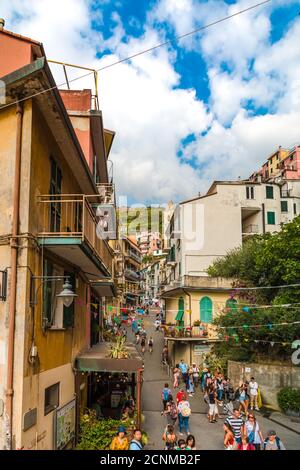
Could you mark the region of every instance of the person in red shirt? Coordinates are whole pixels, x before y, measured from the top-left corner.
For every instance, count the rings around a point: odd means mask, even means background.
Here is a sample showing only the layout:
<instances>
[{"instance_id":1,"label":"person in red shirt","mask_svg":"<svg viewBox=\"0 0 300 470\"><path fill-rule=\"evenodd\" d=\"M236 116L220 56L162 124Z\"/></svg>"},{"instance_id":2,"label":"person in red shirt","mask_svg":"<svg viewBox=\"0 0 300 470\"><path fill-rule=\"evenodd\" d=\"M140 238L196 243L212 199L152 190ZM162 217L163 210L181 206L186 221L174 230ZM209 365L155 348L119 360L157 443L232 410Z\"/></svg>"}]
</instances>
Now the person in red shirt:
<instances>
[{"instance_id":1,"label":"person in red shirt","mask_svg":"<svg viewBox=\"0 0 300 470\"><path fill-rule=\"evenodd\" d=\"M186 399L186 391L185 393L184 389L180 389L176 396L176 400L177 404L181 401L185 399Z\"/></svg>"},{"instance_id":2,"label":"person in red shirt","mask_svg":"<svg viewBox=\"0 0 300 470\"><path fill-rule=\"evenodd\" d=\"M249 443L249 441L248 437L244 435L243 437L242 435L242 442L238 444L237 449L238 450L255 450L255 449L254 445Z\"/></svg>"}]
</instances>

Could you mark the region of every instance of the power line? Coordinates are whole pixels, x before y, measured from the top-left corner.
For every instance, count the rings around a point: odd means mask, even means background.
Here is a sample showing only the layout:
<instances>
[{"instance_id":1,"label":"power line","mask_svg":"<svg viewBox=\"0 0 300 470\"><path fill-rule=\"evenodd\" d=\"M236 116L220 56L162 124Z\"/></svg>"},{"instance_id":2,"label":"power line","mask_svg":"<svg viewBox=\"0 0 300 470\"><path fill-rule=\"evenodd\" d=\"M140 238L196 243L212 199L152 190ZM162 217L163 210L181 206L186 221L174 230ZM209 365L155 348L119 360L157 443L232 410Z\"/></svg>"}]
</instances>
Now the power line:
<instances>
[{"instance_id":1,"label":"power line","mask_svg":"<svg viewBox=\"0 0 300 470\"><path fill-rule=\"evenodd\" d=\"M128 61L139 56L157 49L166 45L172 44L173 42L184 38L192 35L235 17L252 10L257 8L263 5L271 2L271 0L266 0L256 4L239 11L235 13L214 21L184 34L177 36L173 39L165 41L149 48L117 61L107 65L95 70L74 78L67 81L70 83L81 79L91 75L95 72L99 72ZM0 109L4 109L14 105L53 90L68 84L65 82L46 89L24 98L20 99L8 104L1 106Z\"/></svg>"}]
</instances>

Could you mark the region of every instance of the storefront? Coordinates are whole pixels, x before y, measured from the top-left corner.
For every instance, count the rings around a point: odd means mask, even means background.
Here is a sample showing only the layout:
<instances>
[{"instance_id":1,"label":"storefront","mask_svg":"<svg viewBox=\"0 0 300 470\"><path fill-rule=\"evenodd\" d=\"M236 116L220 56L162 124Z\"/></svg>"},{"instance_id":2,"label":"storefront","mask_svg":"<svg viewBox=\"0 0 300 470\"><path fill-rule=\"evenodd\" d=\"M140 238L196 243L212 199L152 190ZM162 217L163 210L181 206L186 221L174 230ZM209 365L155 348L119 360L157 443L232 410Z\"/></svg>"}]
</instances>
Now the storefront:
<instances>
[{"instance_id":1,"label":"storefront","mask_svg":"<svg viewBox=\"0 0 300 470\"><path fill-rule=\"evenodd\" d=\"M110 349L110 343L103 342L96 345L78 355L75 362L76 372L76 387L78 399L76 414L77 414L77 426L79 426L80 411L86 407L95 409L99 417L120 419L124 409L124 405L131 396L135 402L137 425L139 426L141 422L141 393L143 366L143 360L133 344L127 343L126 348L127 358L115 359L109 357ZM85 402L81 402L80 386L83 376L87 376L87 394Z\"/></svg>"}]
</instances>

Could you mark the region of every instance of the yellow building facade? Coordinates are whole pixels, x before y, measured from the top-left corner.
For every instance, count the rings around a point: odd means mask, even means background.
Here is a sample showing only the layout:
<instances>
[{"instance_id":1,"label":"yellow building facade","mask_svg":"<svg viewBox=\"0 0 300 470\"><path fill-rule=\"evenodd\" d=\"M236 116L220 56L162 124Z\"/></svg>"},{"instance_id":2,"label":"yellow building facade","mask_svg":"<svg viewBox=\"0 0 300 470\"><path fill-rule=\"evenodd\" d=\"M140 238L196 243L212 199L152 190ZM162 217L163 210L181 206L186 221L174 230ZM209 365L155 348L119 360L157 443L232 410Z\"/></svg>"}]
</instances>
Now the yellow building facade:
<instances>
[{"instance_id":1,"label":"yellow building facade","mask_svg":"<svg viewBox=\"0 0 300 470\"><path fill-rule=\"evenodd\" d=\"M93 174L59 93L56 89L35 98L29 96L53 85L54 81L44 56L3 77L7 89L6 107L0 108L0 172L2 180L0 187L0 270L7 274L6 294L0 302L0 411L0 448L5 449L55 449L73 445L77 433L79 412L87 403L87 378L76 369L76 358L80 352L99 342L106 300L115 296L113 280L113 252L106 239L99 236L99 220L95 208L100 204L99 193ZM67 280L75 296L71 305L66 306L58 296ZM59 428L60 416L70 419L70 440L62 441ZM104 139L101 112L96 110L90 115L102 133L89 136ZM19 96L26 100L16 104ZM104 158L95 151L96 158ZM17 254L14 264L13 249ZM103 183L108 184L104 176Z\"/></svg>"}]
</instances>

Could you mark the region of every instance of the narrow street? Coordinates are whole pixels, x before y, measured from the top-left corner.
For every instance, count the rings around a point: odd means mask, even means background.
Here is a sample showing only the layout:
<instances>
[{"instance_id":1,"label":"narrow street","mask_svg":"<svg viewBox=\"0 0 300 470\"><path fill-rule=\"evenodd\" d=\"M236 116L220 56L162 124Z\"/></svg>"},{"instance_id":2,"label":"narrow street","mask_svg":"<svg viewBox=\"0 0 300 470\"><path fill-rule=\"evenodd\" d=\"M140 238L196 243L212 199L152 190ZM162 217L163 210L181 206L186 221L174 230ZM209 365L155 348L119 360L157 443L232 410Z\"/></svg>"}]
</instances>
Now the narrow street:
<instances>
[{"instance_id":1,"label":"narrow street","mask_svg":"<svg viewBox=\"0 0 300 470\"><path fill-rule=\"evenodd\" d=\"M142 412L145 418L143 425L143 429L147 432L149 440L146 449L151 450L159 450L164 448L162 437L163 432L166 425L166 418L161 416L162 406L161 393L165 383L168 383L175 399L178 389L174 392L172 376L168 376L166 371L161 362L161 353L163 346L163 333L155 331L154 323L156 311L152 310L149 317L145 317L144 322L147 333L147 340L152 333L154 341L154 349L152 355L147 349L145 355L145 365L144 380L142 390ZM206 418L207 406L204 402L202 393L198 387L194 397L187 397L191 405L192 413L190 420L190 431L195 437L197 450L223 450L223 425L224 419L220 419L217 423L210 424ZM275 423L257 413L257 417L264 436L269 429L275 429L289 450L296 450L299 446L299 434ZM134 341L131 331L129 337L129 341ZM175 430L178 435L178 427L176 422ZM185 433L182 437L186 437ZM140 352L140 345L138 349Z\"/></svg>"}]
</instances>

